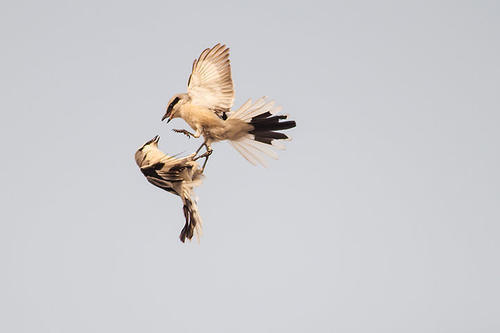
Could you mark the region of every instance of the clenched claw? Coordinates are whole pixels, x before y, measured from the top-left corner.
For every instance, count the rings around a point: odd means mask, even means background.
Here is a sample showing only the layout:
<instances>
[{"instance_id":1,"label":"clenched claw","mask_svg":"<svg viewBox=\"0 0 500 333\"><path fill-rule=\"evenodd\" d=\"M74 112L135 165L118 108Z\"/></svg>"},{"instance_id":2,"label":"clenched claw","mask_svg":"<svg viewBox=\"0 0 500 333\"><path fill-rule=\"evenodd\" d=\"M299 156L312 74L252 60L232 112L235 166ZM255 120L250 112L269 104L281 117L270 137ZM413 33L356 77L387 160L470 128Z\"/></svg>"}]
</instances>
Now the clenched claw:
<instances>
[{"instance_id":1,"label":"clenched claw","mask_svg":"<svg viewBox=\"0 0 500 333\"><path fill-rule=\"evenodd\" d=\"M186 130L184 129L173 129L174 132L184 134L189 138L193 135L192 134Z\"/></svg>"},{"instance_id":2,"label":"clenched claw","mask_svg":"<svg viewBox=\"0 0 500 333\"><path fill-rule=\"evenodd\" d=\"M198 159L203 158L207 158L212 154L213 150L209 150L207 151L203 154L194 158L194 162L195 161Z\"/></svg>"}]
</instances>

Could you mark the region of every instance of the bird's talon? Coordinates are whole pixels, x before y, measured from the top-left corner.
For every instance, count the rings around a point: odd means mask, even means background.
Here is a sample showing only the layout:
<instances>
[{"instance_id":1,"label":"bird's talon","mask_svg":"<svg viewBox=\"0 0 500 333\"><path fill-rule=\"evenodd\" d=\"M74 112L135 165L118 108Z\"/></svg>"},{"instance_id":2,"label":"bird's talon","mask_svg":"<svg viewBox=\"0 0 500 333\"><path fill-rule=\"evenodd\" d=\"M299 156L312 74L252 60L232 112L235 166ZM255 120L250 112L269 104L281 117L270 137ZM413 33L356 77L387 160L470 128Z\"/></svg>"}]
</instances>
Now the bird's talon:
<instances>
[{"instance_id":1,"label":"bird's talon","mask_svg":"<svg viewBox=\"0 0 500 333\"><path fill-rule=\"evenodd\" d=\"M191 136L191 134L187 131L183 129L173 129L174 132L183 134L187 136L189 139Z\"/></svg>"},{"instance_id":2,"label":"bird's talon","mask_svg":"<svg viewBox=\"0 0 500 333\"><path fill-rule=\"evenodd\" d=\"M209 150L211 151L207 151L201 155L200 155L193 160L197 161L195 160L202 158L207 158L212 154L213 150Z\"/></svg>"}]
</instances>

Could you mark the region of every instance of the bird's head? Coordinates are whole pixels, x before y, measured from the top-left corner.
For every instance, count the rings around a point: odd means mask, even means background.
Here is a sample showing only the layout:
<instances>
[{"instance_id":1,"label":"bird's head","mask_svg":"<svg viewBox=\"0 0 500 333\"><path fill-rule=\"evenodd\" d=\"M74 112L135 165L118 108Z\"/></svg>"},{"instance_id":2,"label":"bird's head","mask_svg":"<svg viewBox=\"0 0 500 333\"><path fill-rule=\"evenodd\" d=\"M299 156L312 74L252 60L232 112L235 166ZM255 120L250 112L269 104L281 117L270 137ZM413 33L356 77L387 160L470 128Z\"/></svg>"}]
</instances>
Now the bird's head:
<instances>
[{"instance_id":1,"label":"bird's head","mask_svg":"<svg viewBox=\"0 0 500 333\"><path fill-rule=\"evenodd\" d=\"M165 115L161 119L162 121L168 118L167 123L172 119L180 117L179 110L181 105L183 105L188 99L188 98L187 94L177 94L172 97L168 103Z\"/></svg>"},{"instance_id":2,"label":"bird's head","mask_svg":"<svg viewBox=\"0 0 500 333\"><path fill-rule=\"evenodd\" d=\"M153 150L157 150L158 148L158 142L160 138L157 134L155 137L148 141L141 147L136 151L135 155L135 159L138 166L140 167L143 165L147 158L148 153L152 151Z\"/></svg>"}]
</instances>

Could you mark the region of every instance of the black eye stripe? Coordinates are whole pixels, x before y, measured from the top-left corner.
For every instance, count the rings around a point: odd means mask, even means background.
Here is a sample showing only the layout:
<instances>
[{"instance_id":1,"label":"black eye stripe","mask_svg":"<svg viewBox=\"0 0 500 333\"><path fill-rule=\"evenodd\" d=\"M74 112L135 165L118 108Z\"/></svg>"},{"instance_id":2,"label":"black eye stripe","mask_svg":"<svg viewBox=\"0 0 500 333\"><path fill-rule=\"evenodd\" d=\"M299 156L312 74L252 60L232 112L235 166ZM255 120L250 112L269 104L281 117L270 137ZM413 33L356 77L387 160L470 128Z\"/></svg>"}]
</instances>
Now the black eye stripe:
<instances>
[{"instance_id":1,"label":"black eye stripe","mask_svg":"<svg viewBox=\"0 0 500 333\"><path fill-rule=\"evenodd\" d=\"M167 109L167 113L168 112L172 111L173 107L179 102L180 98L178 97L176 97L170 104Z\"/></svg>"}]
</instances>

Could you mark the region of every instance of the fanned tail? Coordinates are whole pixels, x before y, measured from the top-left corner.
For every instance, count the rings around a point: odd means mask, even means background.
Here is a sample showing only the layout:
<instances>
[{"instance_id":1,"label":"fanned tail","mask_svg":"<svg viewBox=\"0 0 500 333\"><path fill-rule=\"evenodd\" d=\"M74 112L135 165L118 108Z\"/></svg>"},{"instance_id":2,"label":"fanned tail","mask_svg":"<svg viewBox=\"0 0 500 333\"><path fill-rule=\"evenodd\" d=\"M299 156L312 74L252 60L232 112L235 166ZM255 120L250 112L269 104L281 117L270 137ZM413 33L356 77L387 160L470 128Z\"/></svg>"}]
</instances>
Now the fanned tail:
<instances>
[{"instance_id":1,"label":"fanned tail","mask_svg":"<svg viewBox=\"0 0 500 333\"><path fill-rule=\"evenodd\" d=\"M292 128L296 126L296 121L288 120L288 115L277 115L281 111L281 107L274 107L274 101L267 102L265 96L253 103L250 99L237 110L230 113L228 119L240 119L253 127L248 133L237 140L229 142L246 160L255 165L259 164L267 166L264 156L267 156L277 160L278 157L272 148L284 149L284 145L282 144L282 140L291 140L288 136L280 132Z\"/></svg>"}]
</instances>

